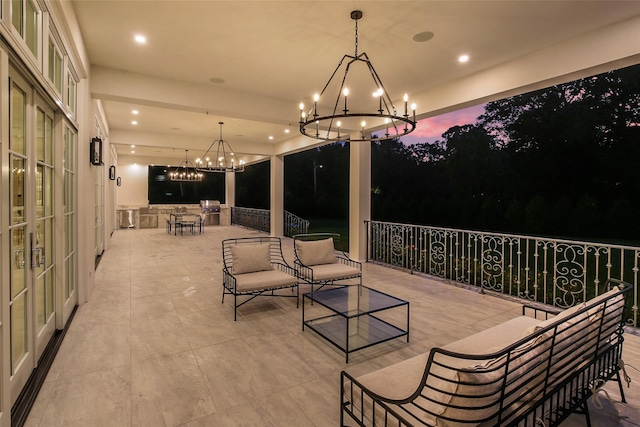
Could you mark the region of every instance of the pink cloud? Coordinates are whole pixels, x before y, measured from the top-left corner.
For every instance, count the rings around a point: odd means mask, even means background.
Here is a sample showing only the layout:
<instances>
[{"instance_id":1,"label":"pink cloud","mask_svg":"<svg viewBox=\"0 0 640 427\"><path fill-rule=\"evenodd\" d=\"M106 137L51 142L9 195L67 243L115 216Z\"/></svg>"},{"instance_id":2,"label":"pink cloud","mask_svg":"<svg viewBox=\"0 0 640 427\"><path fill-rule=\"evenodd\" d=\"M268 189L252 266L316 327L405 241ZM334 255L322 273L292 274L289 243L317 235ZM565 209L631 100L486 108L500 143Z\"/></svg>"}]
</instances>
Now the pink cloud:
<instances>
[{"instance_id":1,"label":"pink cloud","mask_svg":"<svg viewBox=\"0 0 640 427\"><path fill-rule=\"evenodd\" d=\"M476 123L477 119L484 111L486 105L483 104L474 106L418 121L416 128L411 134L402 138L402 140L405 144L409 144L431 142L442 138L442 134L452 127L458 125L472 124Z\"/></svg>"}]
</instances>

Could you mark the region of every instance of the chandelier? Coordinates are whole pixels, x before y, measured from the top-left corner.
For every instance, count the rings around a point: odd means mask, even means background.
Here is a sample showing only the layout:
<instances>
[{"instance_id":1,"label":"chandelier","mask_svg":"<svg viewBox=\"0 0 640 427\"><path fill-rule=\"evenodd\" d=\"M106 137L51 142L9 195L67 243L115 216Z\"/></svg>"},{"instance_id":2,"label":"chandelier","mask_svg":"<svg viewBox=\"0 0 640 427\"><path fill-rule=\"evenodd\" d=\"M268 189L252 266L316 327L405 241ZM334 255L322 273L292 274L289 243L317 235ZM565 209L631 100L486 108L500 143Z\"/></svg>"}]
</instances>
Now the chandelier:
<instances>
[{"instance_id":1,"label":"chandelier","mask_svg":"<svg viewBox=\"0 0 640 427\"><path fill-rule=\"evenodd\" d=\"M222 136L222 127L225 122L219 122L220 128L220 139L213 141L205 153L202 160L201 158L196 159L196 164L198 172L244 172L244 161L238 161L228 141L224 140ZM213 158L213 150L212 149L215 145L215 157L212 159L206 156L210 153Z\"/></svg>"},{"instance_id":2,"label":"chandelier","mask_svg":"<svg viewBox=\"0 0 640 427\"><path fill-rule=\"evenodd\" d=\"M365 52L358 54L358 21L363 15L362 10L351 11L351 17L355 22L355 55L343 55L338 65L321 92L313 96L313 107L306 110L304 104L300 103L300 115L299 119L300 131L303 135L316 139L331 142L348 140L357 142L374 141L404 136L414 131L416 126L415 111L415 104L411 105L411 117L408 108L408 95L404 94L404 114L399 114L370 60ZM385 133L379 136L365 133L366 128L384 129ZM345 63L341 82L333 81ZM353 77L356 69L362 71L360 76ZM329 92L338 94L330 99ZM324 107L330 114L320 112ZM369 78L373 79L373 85L364 82L370 82ZM354 95L360 95L360 99L354 99ZM351 70L352 77L348 79L348 75ZM333 105L328 103L335 98ZM358 67L351 66L359 63ZM364 98L361 94L367 94Z\"/></svg>"},{"instance_id":3,"label":"chandelier","mask_svg":"<svg viewBox=\"0 0 640 427\"><path fill-rule=\"evenodd\" d=\"M169 173L170 179L171 181L188 182L199 182L203 180L203 174L199 172L196 168L188 159L188 151L190 150L185 150L185 161L180 164L174 171Z\"/></svg>"}]
</instances>

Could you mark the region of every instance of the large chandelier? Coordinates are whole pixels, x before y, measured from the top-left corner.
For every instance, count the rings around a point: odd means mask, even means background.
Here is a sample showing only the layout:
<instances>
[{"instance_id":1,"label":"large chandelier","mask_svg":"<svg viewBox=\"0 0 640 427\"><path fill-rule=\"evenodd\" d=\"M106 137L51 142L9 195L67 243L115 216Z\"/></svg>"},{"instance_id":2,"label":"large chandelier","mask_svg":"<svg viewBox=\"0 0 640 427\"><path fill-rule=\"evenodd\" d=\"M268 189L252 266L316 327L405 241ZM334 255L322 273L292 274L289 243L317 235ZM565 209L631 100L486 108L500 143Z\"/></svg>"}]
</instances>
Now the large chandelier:
<instances>
[{"instance_id":1,"label":"large chandelier","mask_svg":"<svg viewBox=\"0 0 640 427\"><path fill-rule=\"evenodd\" d=\"M213 141L205 153L202 159L196 159L196 165L199 172L244 172L244 161L238 161L228 141L224 140L222 136L222 127L225 122L219 122L220 128L220 139ZM215 145L215 150L212 150ZM215 158L213 155L215 151Z\"/></svg>"},{"instance_id":2,"label":"large chandelier","mask_svg":"<svg viewBox=\"0 0 640 427\"><path fill-rule=\"evenodd\" d=\"M415 104L411 105L411 116L408 109L408 94L404 95L404 114L399 114L366 53L358 54L358 21L363 15L362 10L351 11L351 17L355 22L355 55L343 55L338 65L321 92L314 95L312 108L305 110L304 104L300 103L300 132L304 135L315 139L332 142L348 140L357 142L374 141L404 136L412 132L416 128ZM364 129L384 129L384 133L370 134ZM331 110L329 102L334 99L331 114L322 113L320 109ZM336 75L343 75L341 82L333 82ZM361 71L360 76L352 77L357 71ZM335 98L328 94L338 92ZM345 65L343 74L338 71ZM357 63L360 67L350 67ZM348 80L348 75L351 70L352 75ZM372 86L369 77L373 80Z\"/></svg>"},{"instance_id":3,"label":"large chandelier","mask_svg":"<svg viewBox=\"0 0 640 427\"><path fill-rule=\"evenodd\" d=\"M185 150L185 161L180 164L174 171L169 173L170 179L171 181L188 182L199 182L203 180L203 174L197 170L195 166L188 160L188 151L190 150Z\"/></svg>"}]
</instances>

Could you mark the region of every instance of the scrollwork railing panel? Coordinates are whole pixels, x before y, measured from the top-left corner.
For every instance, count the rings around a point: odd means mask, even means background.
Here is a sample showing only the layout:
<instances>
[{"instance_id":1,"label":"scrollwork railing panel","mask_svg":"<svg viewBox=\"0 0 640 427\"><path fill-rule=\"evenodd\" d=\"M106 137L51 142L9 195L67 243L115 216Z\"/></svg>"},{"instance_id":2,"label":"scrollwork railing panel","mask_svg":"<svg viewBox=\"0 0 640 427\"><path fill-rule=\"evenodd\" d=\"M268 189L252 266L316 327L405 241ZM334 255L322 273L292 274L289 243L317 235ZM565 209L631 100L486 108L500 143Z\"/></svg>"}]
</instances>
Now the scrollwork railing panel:
<instances>
[{"instance_id":1,"label":"scrollwork railing panel","mask_svg":"<svg viewBox=\"0 0 640 427\"><path fill-rule=\"evenodd\" d=\"M565 308L592 298L602 293L604 284L610 278L623 280L634 285L634 296L627 313L628 322L634 326L638 325L640 266L640 247L505 234L374 221L367 221L368 260L423 273L523 299Z\"/></svg>"}]
</instances>

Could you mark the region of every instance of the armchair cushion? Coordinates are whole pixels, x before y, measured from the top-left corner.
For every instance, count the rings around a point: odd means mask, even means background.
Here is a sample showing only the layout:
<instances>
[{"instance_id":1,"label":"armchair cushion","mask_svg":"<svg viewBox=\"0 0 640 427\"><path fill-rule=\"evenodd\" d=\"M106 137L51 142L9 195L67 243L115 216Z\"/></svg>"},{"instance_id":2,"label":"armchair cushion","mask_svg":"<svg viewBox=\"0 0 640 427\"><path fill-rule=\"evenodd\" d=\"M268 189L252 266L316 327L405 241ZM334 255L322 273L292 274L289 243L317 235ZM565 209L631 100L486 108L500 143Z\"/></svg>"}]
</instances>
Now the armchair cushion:
<instances>
[{"instance_id":1,"label":"armchair cushion","mask_svg":"<svg viewBox=\"0 0 640 427\"><path fill-rule=\"evenodd\" d=\"M260 271L243 274L236 277L236 290L240 292L244 292L260 290L274 289L278 289L283 287L295 285L297 281L296 277L276 269L272 269L268 271Z\"/></svg>"},{"instance_id":2,"label":"armchair cushion","mask_svg":"<svg viewBox=\"0 0 640 427\"><path fill-rule=\"evenodd\" d=\"M316 265L311 269L301 269L300 272L303 278L308 279L312 279L316 281L322 281L326 280L347 278L360 276L361 273L359 269L339 262L328 264L320 264Z\"/></svg>"},{"instance_id":3,"label":"armchair cushion","mask_svg":"<svg viewBox=\"0 0 640 427\"><path fill-rule=\"evenodd\" d=\"M301 263L307 266L336 263L337 261L334 250L334 243L332 238L328 238L328 239L309 241L296 240L295 244L298 257Z\"/></svg>"},{"instance_id":4,"label":"armchair cushion","mask_svg":"<svg viewBox=\"0 0 640 427\"><path fill-rule=\"evenodd\" d=\"M239 274L256 272L269 270L273 269L270 259L270 246L267 242L266 244L250 245L244 245L234 246L230 248L233 260L232 269L232 274Z\"/></svg>"}]
</instances>

